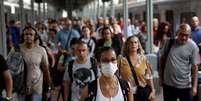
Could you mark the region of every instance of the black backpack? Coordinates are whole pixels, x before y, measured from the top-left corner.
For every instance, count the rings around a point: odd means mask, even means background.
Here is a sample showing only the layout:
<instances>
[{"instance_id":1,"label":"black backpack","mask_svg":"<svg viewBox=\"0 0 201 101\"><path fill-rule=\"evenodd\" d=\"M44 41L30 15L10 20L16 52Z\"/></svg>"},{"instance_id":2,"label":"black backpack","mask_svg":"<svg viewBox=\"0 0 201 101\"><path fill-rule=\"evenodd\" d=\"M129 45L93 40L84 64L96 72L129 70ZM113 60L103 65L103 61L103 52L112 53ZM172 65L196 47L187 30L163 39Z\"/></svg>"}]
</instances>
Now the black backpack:
<instances>
[{"instance_id":1,"label":"black backpack","mask_svg":"<svg viewBox=\"0 0 201 101\"><path fill-rule=\"evenodd\" d=\"M20 49L19 45L18 45L14 46L14 48L15 52L12 53L8 55L8 57L6 61L9 69L11 73L13 82L13 91L17 93L25 93L26 85L26 64L22 54L20 50Z\"/></svg>"},{"instance_id":2,"label":"black backpack","mask_svg":"<svg viewBox=\"0 0 201 101\"><path fill-rule=\"evenodd\" d=\"M88 97L84 100L87 101L96 101L97 89L97 79L93 81L88 84ZM129 101L129 96L128 95L129 89L130 89L127 81L126 80L118 79L120 84L121 90L122 88L122 92L124 99L124 101Z\"/></svg>"}]
</instances>

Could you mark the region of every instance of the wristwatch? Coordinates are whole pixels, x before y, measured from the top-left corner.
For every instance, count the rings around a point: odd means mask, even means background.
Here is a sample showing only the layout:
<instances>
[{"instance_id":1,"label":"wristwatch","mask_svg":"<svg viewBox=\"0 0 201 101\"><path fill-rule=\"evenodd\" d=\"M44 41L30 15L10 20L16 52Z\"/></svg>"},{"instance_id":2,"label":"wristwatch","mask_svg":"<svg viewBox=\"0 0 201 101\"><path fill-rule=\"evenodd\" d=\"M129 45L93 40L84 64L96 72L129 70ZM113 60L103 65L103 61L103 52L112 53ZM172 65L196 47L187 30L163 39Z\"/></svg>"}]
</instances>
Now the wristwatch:
<instances>
[{"instance_id":1,"label":"wristwatch","mask_svg":"<svg viewBox=\"0 0 201 101\"><path fill-rule=\"evenodd\" d=\"M8 95L5 99L7 100L5 101L11 101L13 97L10 96L9 98Z\"/></svg>"}]
</instances>

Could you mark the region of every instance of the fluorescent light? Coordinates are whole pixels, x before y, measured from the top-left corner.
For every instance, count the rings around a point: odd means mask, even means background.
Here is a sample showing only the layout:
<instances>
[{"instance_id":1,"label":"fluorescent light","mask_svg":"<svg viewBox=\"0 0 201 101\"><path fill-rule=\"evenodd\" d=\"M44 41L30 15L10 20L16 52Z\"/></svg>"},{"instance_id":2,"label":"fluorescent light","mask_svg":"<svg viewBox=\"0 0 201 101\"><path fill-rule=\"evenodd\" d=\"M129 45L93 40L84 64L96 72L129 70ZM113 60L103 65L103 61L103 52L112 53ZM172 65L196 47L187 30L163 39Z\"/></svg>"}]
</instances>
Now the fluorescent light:
<instances>
[{"instance_id":1,"label":"fluorescent light","mask_svg":"<svg viewBox=\"0 0 201 101\"><path fill-rule=\"evenodd\" d=\"M11 6L11 14L15 14L15 7L13 6Z\"/></svg>"}]
</instances>

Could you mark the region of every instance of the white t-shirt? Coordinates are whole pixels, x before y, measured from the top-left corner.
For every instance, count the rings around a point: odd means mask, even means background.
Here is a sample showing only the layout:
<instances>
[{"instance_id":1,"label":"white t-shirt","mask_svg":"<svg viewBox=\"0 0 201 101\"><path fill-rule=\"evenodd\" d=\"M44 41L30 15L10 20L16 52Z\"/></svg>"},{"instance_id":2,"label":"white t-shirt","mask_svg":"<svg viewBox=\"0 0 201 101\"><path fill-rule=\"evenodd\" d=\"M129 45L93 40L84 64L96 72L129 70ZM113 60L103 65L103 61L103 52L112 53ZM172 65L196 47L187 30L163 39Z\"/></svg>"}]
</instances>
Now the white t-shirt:
<instances>
[{"instance_id":1,"label":"white t-shirt","mask_svg":"<svg viewBox=\"0 0 201 101\"><path fill-rule=\"evenodd\" d=\"M102 93L102 92L100 88L100 83L98 78L97 90L96 101L124 101L124 99L121 87L120 88L120 84L118 81L118 92L116 96L109 98L105 97Z\"/></svg>"},{"instance_id":2,"label":"white t-shirt","mask_svg":"<svg viewBox=\"0 0 201 101\"><path fill-rule=\"evenodd\" d=\"M42 94L43 77L43 74L41 70L41 64L48 65L48 59L46 51L44 48L38 45L37 45L33 48L29 49L25 48L24 44L20 45L22 53L23 53L24 59L26 63L27 71L27 77L26 84L27 82L27 87L31 87L31 92L37 92L38 94Z\"/></svg>"}]
</instances>

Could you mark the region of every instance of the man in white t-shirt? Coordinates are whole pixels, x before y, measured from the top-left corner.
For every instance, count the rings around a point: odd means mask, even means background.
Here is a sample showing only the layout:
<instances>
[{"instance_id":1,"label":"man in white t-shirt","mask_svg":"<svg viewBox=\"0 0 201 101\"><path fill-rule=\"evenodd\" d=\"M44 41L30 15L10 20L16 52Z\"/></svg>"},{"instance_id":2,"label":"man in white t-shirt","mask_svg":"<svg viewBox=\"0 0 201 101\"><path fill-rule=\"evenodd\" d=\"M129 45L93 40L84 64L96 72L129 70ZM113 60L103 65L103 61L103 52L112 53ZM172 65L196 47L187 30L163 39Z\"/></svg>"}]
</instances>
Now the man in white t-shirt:
<instances>
[{"instance_id":1,"label":"man in white t-shirt","mask_svg":"<svg viewBox=\"0 0 201 101\"><path fill-rule=\"evenodd\" d=\"M26 77L26 94L18 94L19 100L20 101L28 101L28 100L33 101L42 101L42 96L43 82L50 86L51 85L50 72L49 74L48 64L48 60L46 50L42 47L38 45L37 41L39 36L38 37L37 32L34 28L30 27L26 27L23 31L23 43L19 45L20 49L20 53L21 51L26 64L26 72L27 70ZM13 51L14 53L14 49L12 49L10 55ZM15 83L14 81L13 83ZM25 97L26 95L26 99Z\"/></svg>"},{"instance_id":2,"label":"man in white t-shirt","mask_svg":"<svg viewBox=\"0 0 201 101\"><path fill-rule=\"evenodd\" d=\"M73 62L69 62L68 67L65 72L64 77L64 101L79 101L82 93L83 88L87 85L87 83L91 82L91 81L95 80L96 76L97 73L95 73L94 68L92 64L93 64L89 55L89 51L88 47L86 43L82 41L79 41L76 46L75 53L77 57Z\"/></svg>"}]
</instances>

